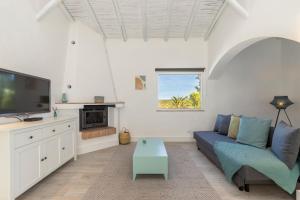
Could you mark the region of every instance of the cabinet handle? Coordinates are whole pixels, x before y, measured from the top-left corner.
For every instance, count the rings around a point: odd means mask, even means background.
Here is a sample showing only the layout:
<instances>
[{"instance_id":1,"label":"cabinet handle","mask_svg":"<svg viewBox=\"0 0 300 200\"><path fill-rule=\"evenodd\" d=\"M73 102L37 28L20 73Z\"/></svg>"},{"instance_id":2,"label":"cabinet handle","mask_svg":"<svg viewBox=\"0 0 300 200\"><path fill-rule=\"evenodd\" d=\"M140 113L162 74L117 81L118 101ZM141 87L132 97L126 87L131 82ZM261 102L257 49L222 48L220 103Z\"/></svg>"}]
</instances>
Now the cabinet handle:
<instances>
[{"instance_id":1,"label":"cabinet handle","mask_svg":"<svg viewBox=\"0 0 300 200\"><path fill-rule=\"evenodd\" d=\"M44 160L47 160L47 157L45 157Z\"/></svg>"},{"instance_id":2,"label":"cabinet handle","mask_svg":"<svg viewBox=\"0 0 300 200\"><path fill-rule=\"evenodd\" d=\"M55 132L57 130L53 129L52 132Z\"/></svg>"},{"instance_id":3,"label":"cabinet handle","mask_svg":"<svg viewBox=\"0 0 300 200\"><path fill-rule=\"evenodd\" d=\"M68 128L72 127L70 126L72 125L68 125Z\"/></svg>"},{"instance_id":4,"label":"cabinet handle","mask_svg":"<svg viewBox=\"0 0 300 200\"><path fill-rule=\"evenodd\" d=\"M42 158L41 161L42 163L44 160L44 158Z\"/></svg>"},{"instance_id":5,"label":"cabinet handle","mask_svg":"<svg viewBox=\"0 0 300 200\"><path fill-rule=\"evenodd\" d=\"M35 137L31 136L30 135L29 139L33 139Z\"/></svg>"},{"instance_id":6,"label":"cabinet handle","mask_svg":"<svg viewBox=\"0 0 300 200\"><path fill-rule=\"evenodd\" d=\"M65 150L65 147L62 147L62 150Z\"/></svg>"}]
</instances>

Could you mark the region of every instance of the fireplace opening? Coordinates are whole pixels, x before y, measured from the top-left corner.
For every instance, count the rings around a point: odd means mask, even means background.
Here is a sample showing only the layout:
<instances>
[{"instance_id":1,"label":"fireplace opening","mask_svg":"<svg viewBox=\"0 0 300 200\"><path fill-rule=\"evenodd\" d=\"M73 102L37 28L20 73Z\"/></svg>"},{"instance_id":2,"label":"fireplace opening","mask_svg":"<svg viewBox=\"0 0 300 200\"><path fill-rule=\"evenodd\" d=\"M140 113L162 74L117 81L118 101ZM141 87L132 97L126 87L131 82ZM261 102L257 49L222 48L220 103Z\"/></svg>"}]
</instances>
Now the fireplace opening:
<instances>
[{"instance_id":1,"label":"fireplace opening","mask_svg":"<svg viewBox=\"0 0 300 200\"><path fill-rule=\"evenodd\" d=\"M93 128L103 127L107 127L108 125L108 108L107 106L97 105L85 105L83 109L80 109L80 131Z\"/></svg>"}]
</instances>

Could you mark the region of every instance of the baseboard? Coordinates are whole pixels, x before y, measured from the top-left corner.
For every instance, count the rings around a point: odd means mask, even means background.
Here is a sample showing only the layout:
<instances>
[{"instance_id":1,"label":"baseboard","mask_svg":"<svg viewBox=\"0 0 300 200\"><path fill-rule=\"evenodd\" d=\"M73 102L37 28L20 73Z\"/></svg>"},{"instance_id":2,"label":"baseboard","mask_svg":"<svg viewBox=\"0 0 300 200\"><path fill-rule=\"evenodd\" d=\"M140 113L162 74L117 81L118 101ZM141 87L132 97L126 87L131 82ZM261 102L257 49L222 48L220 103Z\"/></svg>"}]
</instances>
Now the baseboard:
<instances>
[{"instance_id":1,"label":"baseboard","mask_svg":"<svg viewBox=\"0 0 300 200\"><path fill-rule=\"evenodd\" d=\"M114 139L107 141L108 140L104 141L101 141L96 143L81 145L78 147L77 151L79 155L103 149L119 145L119 143L118 139Z\"/></svg>"},{"instance_id":2,"label":"baseboard","mask_svg":"<svg viewBox=\"0 0 300 200\"><path fill-rule=\"evenodd\" d=\"M131 137L131 139L134 143L135 142L139 139L146 138L160 138L164 140L166 142L192 142L196 141L192 138L194 137L177 137L163 136L159 136L155 137L151 136L135 136Z\"/></svg>"},{"instance_id":3,"label":"baseboard","mask_svg":"<svg viewBox=\"0 0 300 200\"><path fill-rule=\"evenodd\" d=\"M77 151L79 155L103 149L119 145L119 140L114 138L110 140L100 141L95 143L89 144L80 145L77 150ZM163 139L166 142L194 142L194 139L191 137L176 137L162 136L158 137L148 136L135 136L131 137L132 142L136 142L138 139L147 138L159 138Z\"/></svg>"}]
</instances>

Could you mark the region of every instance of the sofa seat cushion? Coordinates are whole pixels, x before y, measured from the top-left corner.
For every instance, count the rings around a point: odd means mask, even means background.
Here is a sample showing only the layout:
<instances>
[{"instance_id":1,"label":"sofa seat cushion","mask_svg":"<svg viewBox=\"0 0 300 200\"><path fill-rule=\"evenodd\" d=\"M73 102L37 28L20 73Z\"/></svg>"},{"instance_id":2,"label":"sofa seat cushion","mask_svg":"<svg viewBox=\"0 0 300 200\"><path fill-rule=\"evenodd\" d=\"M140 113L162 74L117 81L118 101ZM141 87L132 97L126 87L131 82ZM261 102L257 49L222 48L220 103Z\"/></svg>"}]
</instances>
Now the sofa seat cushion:
<instances>
[{"instance_id":1,"label":"sofa seat cushion","mask_svg":"<svg viewBox=\"0 0 300 200\"><path fill-rule=\"evenodd\" d=\"M194 138L196 139L198 148L200 149L202 153L222 171L223 171L221 164L218 159L217 156L214 151L213 145L215 142L223 140L232 143L236 142L234 140L226 136L223 136L213 131L196 131L198 132L194 132ZM254 169L248 166L243 166L235 175L233 179L234 179L235 184L239 187L244 185L245 184L272 184L273 182L268 178ZM272 140L272 138L269 139Z\"/></svg>"},{"instance_id":2,"label":"sofa seat cushion","mask_svg":"<svg viewBox=\"0 0 300 200\"><path fill-rule=\"evenodd\" d=\"M207 158L213 162L221 171L222 169L220 162L218 160L217 156L214 151L214 143L218 141L224 141L233 142L235 141L228 137L227 136L221 135L217 132L211 131L196 131L198 132L194 132L194 138L196 139L198 148L205 154Z\"/></svg>"},{"instance_id":3,"label":"sofa seat cushion","mask_svg":"<svg viewBox=\"0 0 300 200\"><path fill-rule=\"evenodd\" d=\"M295 189L300 172L299 167L299 163L291 170L281 161L272 153L270 149L263 149L241 144L235 143L236 144L225 142L216 142L214 146L215 153L217 155L227 179L227 180L231 181L236 173L244 166L248 166L260 172L271 179L285 191L291 194L295 191Z\"/></svg>"},{"instance_id":4,"label":"sofa seat cushion","mask_svg":"<svg viewBox=\"0 0 300 200\"><path fill-rule=\"evenodd\" d=\"M228 142L235 143L235 141L233 139L226 136L222 135L217 132L211 131L197 131L199 132L194 132L194 137L196 140L200 140L204 141L213 147L213 146L217 141Z\"/></svg>"}]
</instances>

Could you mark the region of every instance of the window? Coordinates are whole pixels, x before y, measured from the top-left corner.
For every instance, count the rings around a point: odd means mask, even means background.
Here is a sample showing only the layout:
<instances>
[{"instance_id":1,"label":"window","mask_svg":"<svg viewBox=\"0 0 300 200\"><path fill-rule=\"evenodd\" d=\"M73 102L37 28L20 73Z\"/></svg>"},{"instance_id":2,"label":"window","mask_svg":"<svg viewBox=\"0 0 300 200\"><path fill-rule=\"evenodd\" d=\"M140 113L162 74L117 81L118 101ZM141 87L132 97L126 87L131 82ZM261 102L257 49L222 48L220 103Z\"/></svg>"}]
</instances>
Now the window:
<instances>
[{"instance_id":1,"label":"window","mask_svg":"<svg viewBox=\"0 0 300 200\"><path fill-rule=\"evenodd\" d=\"M178 69L156 69L157 74L158 86L158 106L159 110L201 110L203 107L203 103L202 98L203 94L202 85L202 75L203 69L184 69L180 68Z\"/></svg>"}]
</instances>

